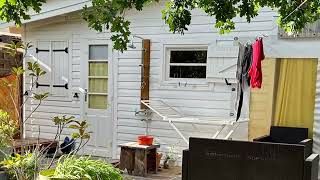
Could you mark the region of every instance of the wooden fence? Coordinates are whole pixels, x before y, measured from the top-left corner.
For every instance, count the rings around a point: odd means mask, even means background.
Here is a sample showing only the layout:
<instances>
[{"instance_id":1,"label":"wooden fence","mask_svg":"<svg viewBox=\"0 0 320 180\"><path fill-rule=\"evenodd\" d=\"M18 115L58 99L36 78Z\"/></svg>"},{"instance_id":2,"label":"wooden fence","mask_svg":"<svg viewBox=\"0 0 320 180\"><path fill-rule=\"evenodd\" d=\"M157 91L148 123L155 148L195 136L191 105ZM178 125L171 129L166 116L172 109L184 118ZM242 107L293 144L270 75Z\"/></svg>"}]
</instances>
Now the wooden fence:
<instances>
[{"instance_id":1,"label":"wooden fence","mask_svg":"<svg viewBox=\"0 0 320 180\"><path fill-rule=\"evenodd\" d=\"M14 75L10 75L0 78L0 109L1 109L9 113L11 118L17 120L18 122L18 113L21 114L21 111L16 109L15 104L20 110L21 98L21 83L18 83L17 77Z\"/></svg>"}]
</instances>

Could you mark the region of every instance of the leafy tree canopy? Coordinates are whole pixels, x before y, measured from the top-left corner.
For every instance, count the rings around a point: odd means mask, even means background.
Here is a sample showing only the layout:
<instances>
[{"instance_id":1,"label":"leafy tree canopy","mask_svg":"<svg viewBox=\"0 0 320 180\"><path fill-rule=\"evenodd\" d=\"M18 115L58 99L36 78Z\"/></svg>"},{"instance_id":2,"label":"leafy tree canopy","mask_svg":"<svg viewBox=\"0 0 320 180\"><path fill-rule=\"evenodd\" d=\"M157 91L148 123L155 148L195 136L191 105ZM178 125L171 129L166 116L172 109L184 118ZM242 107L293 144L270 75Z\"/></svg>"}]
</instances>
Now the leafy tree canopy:
<instances>
[{"instance_id":1,"label":"leafy tree canopy","mask_svg":"<svg viewBox=\"0 0 320 180\"><path fill-rule=\"evenodd\" d=\"M11 22L11 21L15 22L16 25L21 25L21 20L26 20L30 19L30 15L28 13L32 10L38 13L41 9L42 4L46 2L46 0L0 0L0 19L6 22Z\"/></svg>"},{"instance_id":2,"label":"leafy tree canopy","mask_svg":"<svg viewBox=\"0 0 320 180\"><path fill-rule=\"evenodd\" d=\"M279 17L278 22L279 26L289 32L300 32L306 24L314 22L319 19L320 11L320 0L309 0L305 2L302 0L172 0L167 3L166 8L162 12L162 17L173 33L178 33L182 34L187 31L192 19L191 12L192 10L197 8L202 10L208 15L216 18L215 27L219 29L221 34L234 30L236 25L233 20L236 16L244 17L248 23L259 14L259 10L263 7L267 7L277 9L279 13ZM93 0L93 7L91 8L85 7L83 14L85 20L89 23L89 27L99 31L102 31L105 26L108 29L113 33L112 39L115 43L114 48L121 51L126 50L127 46L126 45L129 41L130 32L129 28L130 22L125 19L124 12L129 9L135 9L141 11L145 5L152 2L152 0Z\"/></svg>"},{"instance_id":3,"label":"leafy tree canopy","mask_svg":"<svg viewBox=\"0 0 320 180\"><path fill-rule=\"evenodd\" d=\"M320 0L172 0L167 3L166 8L162 11L163 19L173 33L178 33L182 34L187 31L191 21L191 11L194 9L201 9L208 15L216 18L215 27L219 29L221 34L229 32L237 27L233 20L236 16L244 17L248 23L259 14L259 10L263 7L269 7L277 10L279 14L278 22L279 26L289 32L300 32L306 24L314 22L319 19L320 11ZM114 49L122 51L126 50L129 42L131 33L129 28L130 22L124 16L126 10L135 9L141 11L147 4L154 2L158 2L158 0L92 0L92 7L84 7L83 12L83 17L88 23L89 27L101 32L105 29L111 30L112 34L111 38L114 42ZM21 24L21 19L26 19L30 18L26 11L32 9L39 13L41 5L46 0L0 0L0 18L8 22L13 20L17 25Z\"/></svg>"}]
</instances>

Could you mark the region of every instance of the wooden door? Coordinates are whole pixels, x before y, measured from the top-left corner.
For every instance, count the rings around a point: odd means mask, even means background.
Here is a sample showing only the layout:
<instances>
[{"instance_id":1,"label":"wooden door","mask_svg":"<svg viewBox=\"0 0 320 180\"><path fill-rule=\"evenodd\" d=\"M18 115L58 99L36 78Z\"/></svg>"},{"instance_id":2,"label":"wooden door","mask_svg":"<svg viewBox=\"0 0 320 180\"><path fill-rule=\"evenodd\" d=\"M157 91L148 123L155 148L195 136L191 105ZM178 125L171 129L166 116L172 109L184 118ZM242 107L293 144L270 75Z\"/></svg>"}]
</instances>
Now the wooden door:
<instances>
[{"instance_id":1,"label":"wooden door","mask_svg":"<svg viewBox=\"0 0 320 180\"><path fill-rule=\"evenodd\" d=\"M110 157L112 150L112 131L113 123L112 116L113 112L112 101L113 94L112 75L112 53L111 46L107 40L98 40L86 39L83 44L82 64L83 66L83 88L86 92L83 103L84 107L84 117L90 124L89 130L91 131L91 138L85 150L85 154L96 155L94 156Z\"/></svg>"}]
</instances>

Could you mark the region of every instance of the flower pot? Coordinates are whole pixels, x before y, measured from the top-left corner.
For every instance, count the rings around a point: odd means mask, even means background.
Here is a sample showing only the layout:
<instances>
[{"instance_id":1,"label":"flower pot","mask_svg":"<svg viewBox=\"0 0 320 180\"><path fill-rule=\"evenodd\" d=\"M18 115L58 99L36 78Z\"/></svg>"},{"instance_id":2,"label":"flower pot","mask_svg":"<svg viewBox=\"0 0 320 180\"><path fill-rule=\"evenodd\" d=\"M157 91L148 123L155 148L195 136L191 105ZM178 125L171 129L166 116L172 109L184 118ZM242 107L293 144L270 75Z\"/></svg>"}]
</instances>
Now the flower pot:
<instances>
[{"instance_id":1,"label":"flower pot","mask_svg":"<svg viewBox=\"0 0 320 180\"><path fill-rule=\"evenodd\" d=\"M153 144L153 136L138 136L138 144L141 145L145 145L149 146Z\"/></svg>"},{"instance_id":2,"label":"flower pot","mask_svg":"<svg viewBox=\"0 0 320 180\"><path fill-rule=\"evenodd\" d=\"M39 175L38 180L77 180L75 179L69 179L63 178L59 178L51 177L54 175L55 171L55 169L51 169L47 170L44 170L39 173ZM81 178L83 179L78 179L81 180L88 180L85 178ZM1 178L0 180L2 180Z\"/></svg>"},{"instance_id":3,"label":"flower pot","mask_svg":"<svg viewBox=\"0 0 320 180\"><path fill-rule=\"evenodd\" d=\"M55 171L54 169L50 169L48 170L44 170L39 173L39 177L38 180L51 180L54 179L50 177L53 176Z\"/></svg>"},{"instance_id":4,"label":"flower pot","mask_svg":"<svg viewBox=\"0 0 320 180\"><path fill-rule=\"evenodd\" d=\"M55 169L51 169L47 170L44 170L39 173L39 177L38 180L66 180L68 179L61 178L57 178L51 177L54 175Z\"/></svg>"},{"instance_id":5,"label":"flower pot","mask_svg":"<svg viewBox=\"0 0 320 180\"><path fill-rule=\"evenodd\" d=\"M176 160L170 159L168 161L168 165L169 167L173 167L176 166Z\"/></svg>"},{"instance_id":6,"label":"flower pot","mask_svg":"<svg viewBox=\"0 0 320 180\"><path fill-rule=\"evenodd\" d=\"M160 162L163 155L162 153L157 153L156 160L156 168L158 169L160 166Z\"/></svg>"}]
</instances>

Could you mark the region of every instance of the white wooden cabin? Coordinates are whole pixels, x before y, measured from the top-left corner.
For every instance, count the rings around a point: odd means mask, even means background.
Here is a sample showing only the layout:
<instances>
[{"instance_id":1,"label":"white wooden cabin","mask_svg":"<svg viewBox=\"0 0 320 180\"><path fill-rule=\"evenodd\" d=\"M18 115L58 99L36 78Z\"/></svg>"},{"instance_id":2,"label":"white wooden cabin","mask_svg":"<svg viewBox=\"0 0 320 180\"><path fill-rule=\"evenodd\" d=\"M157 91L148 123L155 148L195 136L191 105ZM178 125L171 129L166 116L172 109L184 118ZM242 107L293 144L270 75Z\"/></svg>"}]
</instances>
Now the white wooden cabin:
<instances>
[{"instance_id":1,"label":"white wooden cabin","mask_svg":"<svg viewBox=\"0 0 320 180\"><path fill-rule=\"evenodd\" d=\"M136 49L130 49L123 53L113 50L109 32L98 33L88 28L87 24L80 16L82 7L86 4L90 5L90 0L48 0L41 13L32 15L32 19L24 22L22 36L23 41L33 43L34 47L30 52L42 65L47 70L47 76L39 83L50 87L39 86L38 91L49 91L51 95L36 112L25 128L26 137L37 136L40 127L41 137L48 138L53 137L56 130L51 120L55 115L73 115L79 118L85 118L90 122L93 133L91 142L85 149L87 153L102 156L115 158L119 157L118 145L125 142L135 141L138 135L149 134L155 136L157 142L161 144L161 151L166 152L174 144L179 155L187 146L172 127L166 122L154 115L151 121L141 121L146 118L141 114L136 114L140 109L141 51L141 39L137 38L133 39ZM320 58L320 41L316 39L280 39L276 23L277 13L268 9L262 9L260 15L249 24L242 18L236 18L236 29L231 33L221 36L214 27L215 20L200 11L194 11L191 25L185 35L173 34L161 18L161 11L164 7L164 2L148 5L141 13L133 10L126 13L126 18L130 20L132 35L151 40L150 99L159 99L179 110L184 114L201 117L230 118L230 115L235 114L234 105L236 94L232 90L235 86L235 74L238 48L234 41L234 37L239 37L241 41L253 40L257 35L266 34L270 37L264 39L266 58ZM192 49L203 50L207 52L206 63L202 64L205 68L205 78L193 78L181 79L170 76L169 54L173 51L185 51ZM196 130L191 124L181 123L177 125L185 135L208 137L215 133L217 126L197 125ZM320 101L320 76L318 76L315 117L315 129L320 125L319 105ZM231 138L238 139L248 139L248 124L242 124ZM314 147L315 152L320 152L320 131L315 130ZM36 104L30 100L25 108L25 114L31 113ZM96 89L96 92L90 92L86 100L83 94L83 89ZM268 132L268 124L264 127L256 127L262 132ZM225 82L225 77L233 84L229 87ZM266 108L256 110L262 113L268 113ZM52 86L68 84L68 88ZM249 106L248 100L244 105L247 110ZM28 79L26 79L25 89L28 89ZM243 117L248 118L248 112L244 112ZM11 24L1 24L2 28ZM56 51L65 49L69 51Z\"/></svg>"}]
</instances>

